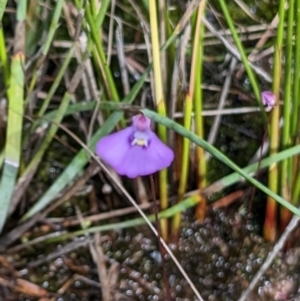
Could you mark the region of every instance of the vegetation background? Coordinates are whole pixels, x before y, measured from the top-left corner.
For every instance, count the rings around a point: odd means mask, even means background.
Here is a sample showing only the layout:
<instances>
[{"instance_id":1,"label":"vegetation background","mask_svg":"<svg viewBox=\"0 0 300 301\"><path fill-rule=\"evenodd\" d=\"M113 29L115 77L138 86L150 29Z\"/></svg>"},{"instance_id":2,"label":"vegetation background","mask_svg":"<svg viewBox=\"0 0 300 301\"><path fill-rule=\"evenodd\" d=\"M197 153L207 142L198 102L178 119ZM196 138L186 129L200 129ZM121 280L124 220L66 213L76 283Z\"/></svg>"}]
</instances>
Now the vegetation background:
<instances>
[{"instance_id":1,"label":"vegetation background","mask_svg":"<svg viewBox=\"0 0 300 301\"><path fill-rule=\"evenodd\" d=\"M0 0L0 62L1 66L0 133L0 300L290 300L299 298L299 256L297 235L300 187L299 154L300 12L300 0L278 1L205 0L181 1L134 0L14 1ZM155 187L151 187L149 177L130 179L119 176L95 155L95 146L99 139L130 124L130 118L139 112L152 119L152 128L175 153L175 159L171 167L153 176ZM159 224L155 222L155 202L150 194L155 196L160 205Z\"/></svg>"}]
</instances>

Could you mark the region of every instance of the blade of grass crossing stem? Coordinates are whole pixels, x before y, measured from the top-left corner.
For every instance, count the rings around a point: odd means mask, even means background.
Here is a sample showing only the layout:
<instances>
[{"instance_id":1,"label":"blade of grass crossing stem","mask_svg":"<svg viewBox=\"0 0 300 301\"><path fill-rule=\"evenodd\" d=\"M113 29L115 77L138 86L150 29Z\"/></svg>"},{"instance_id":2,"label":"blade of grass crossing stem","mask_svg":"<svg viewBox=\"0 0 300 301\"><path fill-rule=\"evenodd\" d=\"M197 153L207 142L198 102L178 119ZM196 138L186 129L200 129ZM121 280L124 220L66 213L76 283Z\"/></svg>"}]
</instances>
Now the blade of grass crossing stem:
<instances>
[{"instance_id":1,"label":"blade of grass crossing stem","mask_svg":"<svg viewBox=\"0 0 300 301\"><path fill-rule=\"evenodd\" d=\"M109 0L102 0L101 3L101 5L98 14L97 13L95 24L96 22L96 28L99 29L102 25L107 11L109 7L109 5L111 1Z\"/></svg>"},{"instance_id":2,"label":"blade of grass crossing stem","mask_svg":"<svg viewBox=\"0 0 300 301\"><path fill-rule=\"evenodd\" d=\"M11 199L14 189L19 167L21 151L22 130L24 95L24 67L25 57L24 53L25 41L25 27L26 5L26 1L22 1L18 3L17 12L17 22L15 31L14 48L14 53L11 64L10 83L7 94L8 98L8 116L6 134L6 141L4 155L4 165L0 185L0 234L3 228L10 205Z\"/></svg>"},{"instance_id":3,"label":"blade of grass crossing stem","mask_svg":"<svg viewBox=\"0 0 300 301\"><path fill-rule=\"evenodd\" d=\"M94 18L92 14L90 5L86 5L86 15L88 23L90 27L92 36L97 53L99 58L100 68L102 72L102 75L107 93L109 97L109 98L114 100L119 101L119 95L117 91L116 85L113 78L111 71L106 61L105 54L102 44L100 40L98 32L98 28L96 28Z\"/></svg>"},{"instance_id":4,"label":"blade of grass crossing stem","mask_svg":"<svg viewBox=\"0 0 300 301\"><path fill-rule=\"evenodd\" d=\"M198 55L199 51L201 20L204 10L203 1L201 1L198 7L198 10L194 19L193 34L193 48L191 68L190 77L190 82L188 94L186 95L184 107L184 129L190 130L193 107L194 90L196 85L200 86L200 83L196 83L196 71L197 67L200 63ZM186 185L188 177L188 172L190 153L190 140L186 138L183 139L182 155L181 164L181 168L178 192L178 202L182 202L186 189ZM172 234L173 238L178 237L179 233L181 217L180 213L173 217L172 230Z\"/></svg>"},{"instance_id":5,"label":"blade of grass crossing stem","mask_svg":"<svg viewBox=\"0 0 300 301\"><path fill-rule=\"evenodd\" d=\"M57 0L56 3L52 18L51 17L51 22L45 42L43 43L42 50L42 55L39 59L37 63L37 67L36 70L33 75L29 86L29 91L28 96L26 100L26 104L29 102L31 93L34 89L35 85L40 73L40 67L44 61L49 51L52 42L56 31L58 27L58 22L60 18L62 10L62 7L64 0Z\"/></svg>"},{"instance_id":6,"label":"blade of grass crossing stem","mask_svg":"<svg viewBox=\"0 0 300 301\"><path fill-rule=\"evenodd\" d=\"M225 18L230 30L235 43L239 52L250 82L255 96L259 107L265 122L267 122L267 119L266 114L261 101L260 91L259 86L257 82L256 77L249 64L247 56L245 52L241 41L239 38L230 15L226 4L224 0L219 0L220 5Z\"/></svg>"},{"instance_id":7,"label":"blade of grass crossing stem","mask_svg":"<svg viewBox=\"0 0 300 301\"><path fill-rule=\"evenodd\" d=\"M102 76L102 80L105 88L106 94L108 98L118 102L120 101L120 97L111 71L106 59L105 54L102 43L100 39L99 28L96 28L96 21L97 15L93 15L90 5L87 5L85 9L87 21L90 27L92 39L94 43L94 48L92 52L94 54L95 60L99 66L100 71ZM123 117L120 121L121 126L124 127L126 123ZM106 9L109 7L107 5ZM103 23L103 18L102 21Z\"/></svg>"},{"instance_id":8,"label":"blade of grass crossing stem","mask_svg":"<svg viewBox=\"0 0 300 301\"><path fill-rule=\"evenodd\" d=\"M222 162L245 178L246 180L271 197L279 203L287 208L296 215L300 216L300 210L275 193L255 179L246 173L239 167L235 164L227 157L222 153L214 147L193 133L187 130L182 126L173 121L154 112L147 109L142 109L141 112L146 116L158 123L163 125L175 131L179 134L189 139L199 146L203 148L212 155Z\"/></svg>"},{"instance_id":9,"label":"blade of grass crossing stem","mask_svg":"<svg viewBox=\"0 0 300 301\"><path fill-rule=\"evenodd\" d=\"M102 25L109 6L110 1L105 0L101 2L100 10L97 15L96 9L96 5L92 4L89 4L84 7L85 13L85 19L87 22L83 22L86 28L87 32L91 32L91 35L87 35L92 39L89 38L88 47L91 53L96 66L99 72L98 74L102 76L102 80L99 84L101 87L104 82L104 90L103 95L119 103L120 99L116 85L109 66L107 63L101 40L100 30ZM76 1L77 8L82 10L82 2ZM125 126L125 120L122 118L120 122L122 126Z\"/></svg>"},{"instance_id":10,"label":"blade of grass crossing stem","mask_svg":"<svg viewBox=\"0 0 300 301\"><path fill-rule=\"evenodd\" d=\"M205 135L204 130L204 119L202 115L203 101L203 96L201 84L202 83L203 67L204 47L203 42L204 38L205 28L204 24L201 22L200 28L199 43L196 68L195 85L194 100L195 122L195 134L203 140ZM204 149L200 147L196 147L197 171L197 181L199 189L203 189L207 184L207 170L205 154ZM206 204L206 199L202 199L197 205L195 213L197 220L201 221L205 218ZM203 5L203 9L202 14L205 15L206 0L202 0L201 5Z\"/></svg>"},{"instance_id":11,"label":"blade of grass crossing stem","mask_svg":"<svg viewBox=\"0 0 300 301\"><path fill-rule=\"evenodd\" d=\"M293 73L292 66L293 42L293 33L294 11L294 0L290 0L289 3L287 22L285 56L286 60L285 67L284 95L283 118L284 120L282 132L282 142L281 149L286 149L290 144L292 140L290 135L291 135L291 122L292 114L297 110L291 111L291 105L292 81ZM293 182L292 169L292 159L282 161L281 166L280 181L280 185L281 195L286 199L291 202L291 195ZM286 227L291 219L291 215L290 211L283 207L284 208L280 208L280 229L282 233Z\"/></svg>"},{"instance_id":12,"label":"blade of grass crossing stem","mask_svg":"<svg viewBox=\"0 0 300 301\"><path fill-rule=\"evenodd\" d=\"M54 183L53 183L45 193L30 209L23 217L22 220L28 219L38 212L46 207L61 191L65 187L70 184L81 171L88 161L89 161L90 157L84 148L82 148L71 161ZM93 136L89 142L88 147L93 151L98 140L102 137L110 133L119 122L123 116L123 112L113 112L101 127ZM135 99L143 84L145 80L148 76L151 69L152 68L148 67L143 75L140 79L131 90L127 97L123 101L123 103L132 103Z\"/></svg>"},{"instance_id":13,"label":"blade of grass crossing stem","mask_svg":"<svg viewBox=\"0 0 300 301\"><path fill-rule=\"evenodd\" d=\"M52 18L51 17L51 22L46 39L43 45L42 51L42 55L45 57L48 53L52 43L53 39L58 27L58 23L62 12L62 8L64 1L65 0L57 0L56 3Z\"/></svg>"},{"instance_id":14,"label":"blade of grass crossing stem","mask_svg":"<svg viewBox=\"0 0 300 301\"><path fill-rule=\"evenodd\" d=\"M89 1L92 15L96 16L97 14L97 10L95 0L91 0Z\"/></svg>"},{"instance_id":15,"label":"blade of grass crossing stem","mask_svg":"<svg viewBox=\"0 0 300 301\"><path fill-rule=\"evenodd\" d=\"M31 130L29 131L33 132L36 128L40 120L38 119L43 116L49 105L51 100L60 84L61 80L62 79L73 56L74 50L75 45L73 43L72 45L63 61L63 63L59 71L55 77L55 79L51 86L47 95L43 102L41 107L38 112L37 116L38 120L31 126ZM24 142L26 143L26 138Z\"/></svg>"},{"instance_id":16,"label":"blade of grass crossing stem","mask_svg":"<svg viewBox=\"0 0 300 301\"><path fill-rule=\"evenodd\" d=\"M273 75L273 91L276 97L277 101L280 99L281 73L282 57L282 47L283 41L285 5L285 0L280 0L279 5L279 22L277 32L274 56ZM267 200L266 214L263 229L264 238L268 241L275 241L277 234L277 202L269 194ZM273 109L271 113L270 138L270 155L277 153L279 147L280 139L279 135L280 131L279 123L280 115L280 107L278 103ZM279 174L278 169L278 165L274 164L269 168L269 172L268 185L269 189L276 194L278 192Z\"/></svg>"},{"instance_id":17,"label":"blade of grass crossing stem","mask_svg":"<svg viewBox=\"0 0 300 301\"><path fill-rule=\"evenodd\" d=\"M155 101L159 114L166 117L166 110L164 96L162 81L162 76L160 60L160 51L158 30L157 9L157 5L156 0L149 0L149 15L151 32L151 36L153 59L154 82L155 92ZM166 169L159 172L159 180L160 202L160 206L162 210L166 209L168 206L167 178L167 171ZM161 232L163 240L167 240L168 234L167 220L163 219L161 222ZM166 132L166 128L158 125L158 133L161 140L166 143L167 137Z\"/></svg>"}]
</instances>

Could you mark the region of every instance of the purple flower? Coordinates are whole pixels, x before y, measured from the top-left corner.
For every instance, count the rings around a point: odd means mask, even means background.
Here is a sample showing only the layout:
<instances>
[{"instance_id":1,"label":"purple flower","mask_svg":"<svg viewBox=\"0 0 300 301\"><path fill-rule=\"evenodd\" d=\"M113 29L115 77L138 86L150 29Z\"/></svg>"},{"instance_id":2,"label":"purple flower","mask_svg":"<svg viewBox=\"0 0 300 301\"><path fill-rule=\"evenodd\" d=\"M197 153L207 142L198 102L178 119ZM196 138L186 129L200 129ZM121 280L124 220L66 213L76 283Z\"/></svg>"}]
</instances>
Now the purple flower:
<instances>
[{"instance_id":1,"label":"purple flower","mask_svg":"<svg viewBox=\"0 0 300 301\"><path fill-rule=\"evenodd\" d=\"M173 160L174 156L173 151L162 142L150 128L151 120L142 114L133 116L132 121L132 125L122 130L102 138L96 145L96 152L98 156L115 169L118 174L125 175L130 178L134 178L138 176L143 176L152 174L169 166Z\"/></svg>"},{"instance_id":2,"label":"purple flower","mask_svg":"<svg viewBox=\"0 0 300 301\"><path fill-rule=\"evenodd\" d=\"M276 104L276 98L275 94L271 91L263 91L261 94L262 102L265 107L266 105L266 111L269 112Z\"/></svg>"}]
</instances>

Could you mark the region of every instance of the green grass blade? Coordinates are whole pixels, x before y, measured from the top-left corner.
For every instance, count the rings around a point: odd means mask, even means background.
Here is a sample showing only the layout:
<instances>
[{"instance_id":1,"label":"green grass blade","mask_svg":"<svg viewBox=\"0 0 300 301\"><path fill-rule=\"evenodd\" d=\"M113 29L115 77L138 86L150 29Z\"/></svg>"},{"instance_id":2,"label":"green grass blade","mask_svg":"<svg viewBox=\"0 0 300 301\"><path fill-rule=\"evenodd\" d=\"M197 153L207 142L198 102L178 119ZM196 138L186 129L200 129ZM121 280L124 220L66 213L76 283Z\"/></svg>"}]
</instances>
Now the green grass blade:
<instances>
[{"instance_id":1,"label":"green grass blade","mask_svg":"<svg viewBox=\"0 0 300 301\"><path fill-rule=\"evenodd\" d=\"M240 54L243 63L251 84L254 93L258 104L260 108L262 115L265 121L267 121L267 119L265 111L262 105L261 100L260 91L258 83L254 73L252 70L242 44L241 40L240 40L232 20L230 15L226 4L224 0L219 0L220 5L230 30L235 43Z\"/></svg>"},{"instance_id":2,"label":"green grass blade","mask_svg":"<svg viewBox=\"0 0 300 301\"><path fill-rule=\"evenodd\" d=\"M110 69L107 63L104 50L98 33L98 28L96 28L96 25L92 14L90 5L87 5L86 10L86 14L87 20L91 29L91 32L93 40L97 53L99 57L99 61L100 65L105 88L109 97L110 98L119 101L119 95L116 86L115 82Z\"/></svg>"},{"instance_id":3,"label":"green grass blade","mask_svg":"<svg viewBox=\"0 0 300 301\"><path fill-rule=\"evenodd\" d=\"M51 21L50 28L49 28L47 37L45 43L43 44L43 48L42 53L45 57L48 53L58 26L58 22L60 18L62 10L62 5L63 7L64 0L57 0Z\"/></svg>"},{"instance_id":4,"label":"green grass blade","mask_svg":"<svg viewBox=\"0 0 300 301\"><path fill-rule=\"evenodd\" d=\"M59 0L55 2L57 3L56 4L48 33L45 42L42 47L42 55L39 59L37 63L37 67L31 79L31 81L29 87L29 91L32 92L39 77L40 71L39 73L40 67L43 63L48 53L55 34L58 26L58 22L60 18L62 10L62 6L64 2L64 0ZM31 93L28 93L28 95L26 101L26 106L30 100ZM20 2L24 2L26 1L22 1Z\"/></svg>"}]
</instances>

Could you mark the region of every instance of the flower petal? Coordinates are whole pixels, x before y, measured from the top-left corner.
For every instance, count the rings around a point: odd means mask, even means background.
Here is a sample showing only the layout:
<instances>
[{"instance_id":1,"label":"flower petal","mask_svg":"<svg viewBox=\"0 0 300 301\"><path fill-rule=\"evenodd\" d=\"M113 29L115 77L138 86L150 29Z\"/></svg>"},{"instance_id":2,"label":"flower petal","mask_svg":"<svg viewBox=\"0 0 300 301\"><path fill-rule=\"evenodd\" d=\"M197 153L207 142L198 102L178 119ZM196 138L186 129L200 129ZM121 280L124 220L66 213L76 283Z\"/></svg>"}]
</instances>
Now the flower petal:
<instances>
[{"instance_id":1,"label":"flower petal","mask_svg":"<svg viewBox=\"0 0 300 301\"><path fill-rule=\"evenodd\" d=\"M119 165L114 167L119 174L124 175L130 178L134 178L138 176L143 176L152 174L158 171L168 167L174 159L174 154L172 150L167 146L163 143L160 140L152 131L149 135L150 141L148 148L136 145L126 150L126 153L124 153L123 160Z\"/></svg>"},{"instance_id":2,"label":"flower petal","mask_svg":"<svg viewBox=\"0 0 300 301\"><path fill-rule=\"evenodd\" d=\"M131 147L129 139L132 134L134 130L131 126L117 132L104 137L97 143L96 147L96 151L97 155L112 167L118 172L118 168L122 163L126 154Z\"/></svg>"}]
</instances>

